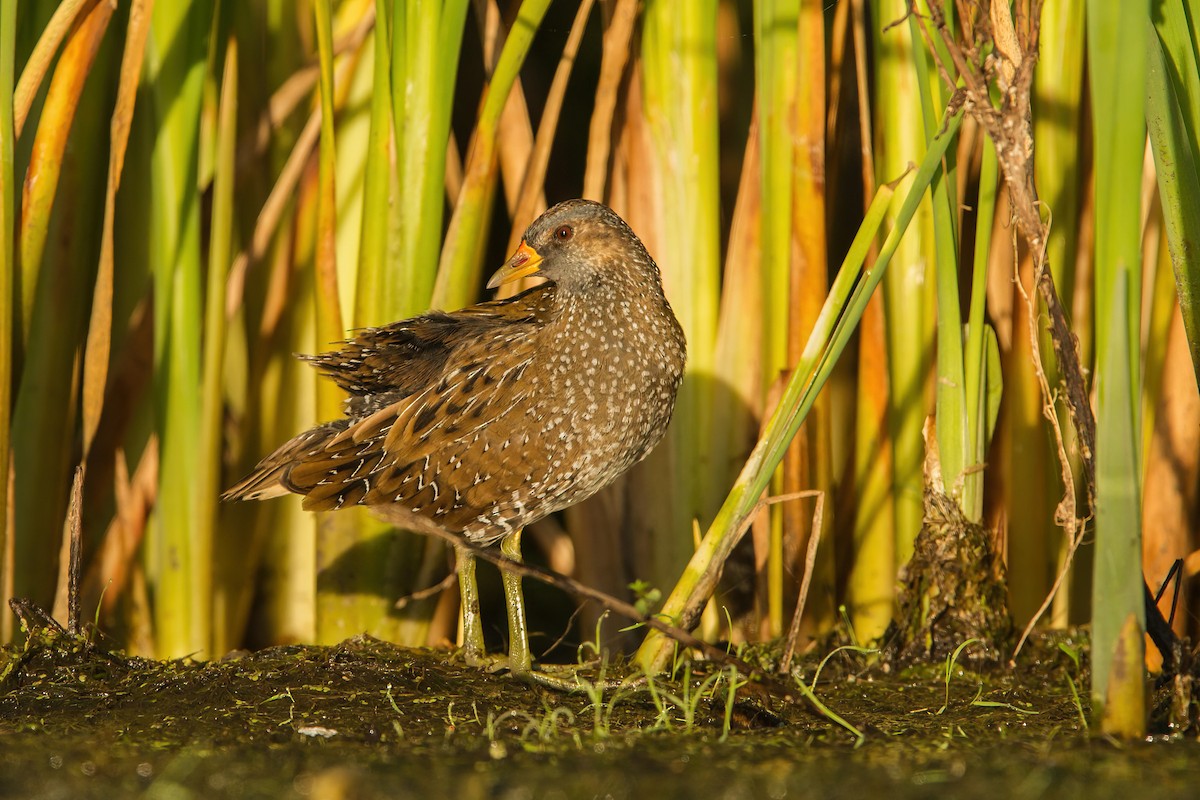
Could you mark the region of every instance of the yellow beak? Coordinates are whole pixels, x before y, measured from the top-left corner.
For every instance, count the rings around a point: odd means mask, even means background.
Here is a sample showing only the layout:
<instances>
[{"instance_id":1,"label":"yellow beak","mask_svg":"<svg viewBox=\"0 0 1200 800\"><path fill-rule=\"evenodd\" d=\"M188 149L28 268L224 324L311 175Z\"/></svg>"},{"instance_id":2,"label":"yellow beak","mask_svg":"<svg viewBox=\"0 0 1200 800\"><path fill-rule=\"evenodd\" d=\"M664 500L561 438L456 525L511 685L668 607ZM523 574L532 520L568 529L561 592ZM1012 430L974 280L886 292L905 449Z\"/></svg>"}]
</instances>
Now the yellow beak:
<instances>
[{"instance_id":1,"label":"yellow beak","mask_svg":"<svg viewBox=\"0 0 1200 800\"><path fill-rule=\"evenodd\" d=\"M487 284L487 288L493 289L501 285L533 274L539 271L539 266L543 259L540 255L523 240L518 249L502 267L493 274Z\"/></svg>"}]
</instances>

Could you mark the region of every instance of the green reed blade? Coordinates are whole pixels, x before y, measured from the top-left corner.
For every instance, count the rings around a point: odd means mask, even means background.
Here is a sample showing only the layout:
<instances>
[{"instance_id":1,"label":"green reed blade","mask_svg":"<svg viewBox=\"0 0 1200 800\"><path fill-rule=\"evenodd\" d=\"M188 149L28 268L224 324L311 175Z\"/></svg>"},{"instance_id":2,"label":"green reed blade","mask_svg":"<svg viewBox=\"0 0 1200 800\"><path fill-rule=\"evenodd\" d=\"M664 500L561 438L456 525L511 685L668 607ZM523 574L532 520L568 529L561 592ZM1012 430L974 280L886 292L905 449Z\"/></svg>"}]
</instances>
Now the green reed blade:
<instances>
[{"instance_id":1,"label":"green reed blade","mask_svg":"<svg viewBox=\"0 0 1200 800\"><path fill-rule=\"evenodd\" d=\"M13 296L9 287L14 286L15 266L15 197L13 100L15 59L16 0L0 0L0 331L11 332L13 323ZM12 399L12 347L0 345L0 453L10 453L10 430ZM0 491L0 553L7 553L8 527L8 494ZM0 621L0 642L7 642L11 637L11 614L1 614ZM0 461L0 486L8 486L9 460L3 457ZM6 580L4 568L0 565L0 580Z\"/></svg>"},{"instance_id":2,"label":"green reed blade","mask_svg":"<svg viewBox=\"0 0 1200 800\"><path fill-rule=\"evenodd\" d=\"M1093 654L1092 693L1094 718L1106 729L1108 719L1129 720L1131 715L1107 703L1132 696L1132 682L1140 688L1144 676L1111 669L1123 628L1131 616L1144 630L1143 581L1141 570L1140 495L1141 478L1139 392L1140 383L1141 239L1139 204L1145 137L1146 44L1148 3L1131 0L1116 3L1088 0L1087 30L1095 148L1096 239L1095 246L1096 351L1098 367L1096 513L1096 559L1093 583ZM1112 730L1120 736L1139 736L1140 730ZM1124 681L1130 689L1109 682Z\"/></svg>"},{"instance_id":3,"label":"green reed blade","mask_svg":"<svg viewBox=\"0 0 1200 800\"><path fill-rule=\"evenodd\" d=\"M663 490L673 496L654 500L667 503L672 519L655 537L654 562L647 574L657 583L673 579L692 554L691 519L709 520L716 507L709 456L712 451L710 439L719 434L712 420L712 387L720 280L720 220L716 37L717 2L706 0L681 5L664 0L654 0L646 6L642 47L644 93L643 106L661 172L663 220L656 259L663 273L663 282L688 341L688 366L666 443L678 464L696 466L677 470Z\"/></svg>"},{"instance_id":4,"label":"green reed blade","mask_svg":"<svg viewBox=\"0 0 1200 800\"><path fill-rule=\"evenodd\" d=\"M1200 381L1200 279L1200 260L1195 256L1200 250L1200 65L1200 42L1196 3L1191 3L1191 17L1180 0L1163 0L1160 15L1148 35L1148 71L1147 116L1163 208L1163 214L1175 275L1177 292L1194 368Z\"/></svg>"},{"instance_id":5,"label":"green reed blade","mask_svg":"<svg viewBox=\"0 0 1200 800\"><path fill-rule=\"evenodd\" d=\"M155 593L154 613L158 654L164 658L206 653L210 645L209 582L205 580L212 553L199 551L195 528L198 508L194 481L190 480L199 450L199 438L202 311L199 171L199 140L203 85L207 64L206 36L212 14L212 3L194 1L155 4L146 56L146 81L151 97L150 109L156 131L151 159L151 217L149 227L155 290L154 373L157 419L161 448L159 492L150 567Z\"/></svg>"},{"instance_id":6,"label":"green reed blade","mask_svg":"<svg viewBox=\"0 0 1200 800\"><path fill-rule=\"evenodd\" d=\"M400 213L399 247L395 288L387 293L396 295L398 305L391 313L398 319L429 309L437 277L444 219L446 151L450 130L450 116L468 4L467 0L450 0L446 2L393 0L392 26L391 85L397 156ZM474 293L475 287L462 293Z\"/></svg>"},{"instance_id":7,"label":"green reed blade","mask_svg":"<svg viewBox=\"0 0 1200 800\"><path fill-rule=\"evenodd\" d=\"M401 304L394 296L398 291L398 281L388 279L389 198L392 171L390 159L392 112L392 98L390 82L391 65L386 0L376 0L376 24L371 48L373 71L369 134L363 194L363 202L354 321L354 325L379 325L391 321L390 314L398 312Z\"/></svg>"},{"instance_id":8,"label":"green reed blade","mask_svg":"<svg viewBox=\"0 0 1200 800\"><path fill-rule=\"evenodd\" d=\"M196 546L199 552L212 553L217 542L218 497L221 491L223 440L225 413L226 307L225 300L228 271L233 258L233 231L235 203L238 85L239 72L237 39L230 36L225 52L225 60L221 78L216 132L204 318L200 432L198 458L195 466L197 511ZM207 583L213 584L211 596L203 600L205 609L215 605L212 653L223 653L237 646L238 642L225 640L230 627L225 622L233 598L242 587L213 581L214 562L221 561L214 553L204 559L209 562ZM224 536L218 543L222 549L243 549L243 544Z\"/></svg>"}]
</instances>

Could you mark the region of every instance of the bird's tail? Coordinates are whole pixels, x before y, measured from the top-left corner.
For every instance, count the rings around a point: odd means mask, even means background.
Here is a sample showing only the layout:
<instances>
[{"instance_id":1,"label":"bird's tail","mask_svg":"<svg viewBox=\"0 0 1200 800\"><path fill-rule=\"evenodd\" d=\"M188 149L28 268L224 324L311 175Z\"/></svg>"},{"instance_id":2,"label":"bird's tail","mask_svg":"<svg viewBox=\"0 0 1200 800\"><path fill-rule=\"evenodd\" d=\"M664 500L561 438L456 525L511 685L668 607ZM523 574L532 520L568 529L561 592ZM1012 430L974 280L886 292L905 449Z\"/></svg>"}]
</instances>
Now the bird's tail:
<instances>
[{"instance_id":1,"label":"bird's tail","mask_svg":"<svg viewBox=\"0 0 1200 800\"><path fill-rule=\"evenodd\" d=\"M256 500L267 499L284 495L290 492L283 482L284 475L291 465L284 464L268 467L260 463L251 474L221 495L221 501Z\"/></svg>"},{"instance_id":2,"label":"bird's tail","mask_svg":"<svg viewBox=\"0 0 1200 800\"><path fill-rule=\"evenodd\" d=\"M315 451L319 450L346 427L345 420L316 427L293 438L259 462L249 475L221 495L221 501L262 500L282 496L290 492L304 494L306 490L295 486L289 479L290 472Z\"/></svg>"}]
</instances>

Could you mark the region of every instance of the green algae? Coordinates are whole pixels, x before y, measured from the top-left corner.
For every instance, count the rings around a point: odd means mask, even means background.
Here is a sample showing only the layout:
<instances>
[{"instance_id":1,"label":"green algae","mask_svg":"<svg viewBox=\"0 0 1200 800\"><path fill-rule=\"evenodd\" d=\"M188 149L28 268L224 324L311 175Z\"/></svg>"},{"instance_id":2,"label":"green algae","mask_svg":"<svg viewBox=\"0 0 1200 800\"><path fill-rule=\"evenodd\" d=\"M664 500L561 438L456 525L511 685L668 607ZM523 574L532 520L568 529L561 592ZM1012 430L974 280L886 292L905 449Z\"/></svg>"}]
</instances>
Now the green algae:
<instances>
[{"instance_id":1,"label":"green algae","mask_svg":"<svg viewBox=\"0 0 1200 800\"><path fill-rule=\"evenodd\" d=\"M1078 644L1042 639L1010 670L982 673L943 664L891 674L856 653L838 653L823 670L815 690L820 699L866 734L863 743L804 704L781 700L751 685L731 700L727 678L696 664L694 675L639 688L605 686L596 667L580 670L580 693L554 692L465 667L446 652L402 649L364 637L334 647L284 646L214 662L161 662L110 655L70 637L42 632L0 664L0 795L15 797L479 797L917 797L934 796L1061 797L1192 796L1200 777L1200 745L1179 733L1124 748L1092 736L1085 727L1086 711L1071 688L1085 678L1071 653ZM801 666L811 682L816 657Z\"/></svg>"}]
</instances>

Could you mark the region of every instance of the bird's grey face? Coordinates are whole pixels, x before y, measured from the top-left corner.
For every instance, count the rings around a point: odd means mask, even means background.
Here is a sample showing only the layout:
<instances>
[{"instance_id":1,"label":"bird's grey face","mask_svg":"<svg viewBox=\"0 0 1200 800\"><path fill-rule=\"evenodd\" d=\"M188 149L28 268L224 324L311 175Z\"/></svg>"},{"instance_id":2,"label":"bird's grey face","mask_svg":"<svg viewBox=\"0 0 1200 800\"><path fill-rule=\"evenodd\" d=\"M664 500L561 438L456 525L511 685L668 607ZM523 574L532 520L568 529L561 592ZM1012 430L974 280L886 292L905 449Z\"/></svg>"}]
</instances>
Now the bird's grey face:
<instances>
[{"instance_id":1,"label":"bird's grey face","mask_svg":"<svg viewBox=\"0 0 1200 800\"><path fill-rule=\"evenodd\" d=\"M586 200L572 200L558 204L544 213L528 227L518 249L504 266L494 274L488 284L489 288L530 275L542 276L568 290L581 289L603 278L605 270L613 266L634 263L653 264L640 242L623 220L604 205Z\"/></svg>"}]
</instances>

